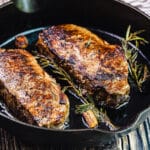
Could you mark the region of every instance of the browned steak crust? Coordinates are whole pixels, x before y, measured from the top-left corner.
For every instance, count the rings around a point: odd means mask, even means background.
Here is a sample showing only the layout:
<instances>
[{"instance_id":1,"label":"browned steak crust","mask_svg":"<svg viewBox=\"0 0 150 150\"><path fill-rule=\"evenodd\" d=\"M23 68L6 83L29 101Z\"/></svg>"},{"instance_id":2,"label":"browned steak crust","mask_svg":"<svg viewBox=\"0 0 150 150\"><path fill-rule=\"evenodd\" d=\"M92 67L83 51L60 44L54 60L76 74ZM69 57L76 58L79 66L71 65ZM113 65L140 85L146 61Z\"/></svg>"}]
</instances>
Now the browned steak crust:
<instances>
[{"instance_id":1,"label":"browned steak crust","mask_svg":"<svg viewBox=\"0 0 150 150\"><path fill-rule=\"evenodd\" d=\"M17 49L11 49L7 50L3 49L0 49L0 93L4 98L4 100L13 113L22 120L35 125L51 128L50 127L56 128L62 126L67 118L69 113L69 102L67 96L61 91L60 87L53 78L48 75L37 63L34 57L25 50Z\"/></svg>"},{"instance_id":2,"label":"browned steak crust","mask_svg":"<svg viewBox=\"0 0 150 150\"><path fill-rule=\"evenodd\" d=\"M77 84L81 86L85 94L91 94L95 96L95 98L99 100L102 104L114 107L115 106L125 101L130 89L128 82L128 65L123 52L120 46L116 45L111 45L97 36L95 34L84 28L76 25L70 24L65 24L63 25L53 26L46 29L41 32L38 39L37 45L41 53L48 57L52 57L56 61L75 79Z\"/></svg>"}]
</instances>

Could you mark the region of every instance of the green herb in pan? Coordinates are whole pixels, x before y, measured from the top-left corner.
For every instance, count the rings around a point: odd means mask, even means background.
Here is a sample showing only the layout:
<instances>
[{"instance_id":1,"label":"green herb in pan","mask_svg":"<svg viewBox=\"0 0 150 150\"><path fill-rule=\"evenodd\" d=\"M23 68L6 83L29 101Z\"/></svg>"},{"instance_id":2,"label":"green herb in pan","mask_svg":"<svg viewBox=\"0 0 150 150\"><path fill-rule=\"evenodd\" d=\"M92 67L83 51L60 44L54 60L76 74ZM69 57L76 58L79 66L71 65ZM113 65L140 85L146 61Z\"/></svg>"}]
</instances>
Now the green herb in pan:
<instances>
[{"instance_id":1,"label":"green herb in pan","mask_svg":"<svg viewBox=\"0 0 150 150\"><path fill-rule=\"evenodd\" d=\"M148 70L147 66L138 62L137 59L139 53L138 50L140 44L145 44L149 42L147 41L143 38L139 36L140 34L144 32L144 30L140 30L132 33L131 30L131 26L128 26L125 38L123 39L122 40L122 47L125 53L126 58L128 62L129 73L131 77L134 81L138 88L141 93L142 91L142 87L143 81L144 83L147 78L149 73L148 74ZM129 42L133 42L131 43L135 44L136 48L132 48L129 46Z\"/></svg>"},{"instance_id":2,"label":"green herb in pan","mask_svg":"<svg viewBox=\"0 0 150 150\"><path fill-rule=\"evenodd\" d=\"M43 56L44 55L39 55L38 53L34 52L41 66L45 68L46 67L51 66L52 70L52 71L55 75L56 73L59 80L64 81L68 83L68 85L63 87L62 90L62 91L67 92L65 91L69 90L73 91L82 101L82 104L74 106L76 107L75 113L83 115L84 118L86 122L90 128L93 128L98 126L98 121L100 124L101 120L103 123L104 121L107 126L112 127L109 129L114 130L116 130L116 127L111 123L109 118L108 118L107 114L102 111L102 110L97 108L95 105L94 101L91 96L87 96L86 98L82 95L82 91L81 91L80 87L76 86L76 85L73 81L69 74L61 67L56 64L52 59L48 59Z\"/></svg>"}]
</instances>

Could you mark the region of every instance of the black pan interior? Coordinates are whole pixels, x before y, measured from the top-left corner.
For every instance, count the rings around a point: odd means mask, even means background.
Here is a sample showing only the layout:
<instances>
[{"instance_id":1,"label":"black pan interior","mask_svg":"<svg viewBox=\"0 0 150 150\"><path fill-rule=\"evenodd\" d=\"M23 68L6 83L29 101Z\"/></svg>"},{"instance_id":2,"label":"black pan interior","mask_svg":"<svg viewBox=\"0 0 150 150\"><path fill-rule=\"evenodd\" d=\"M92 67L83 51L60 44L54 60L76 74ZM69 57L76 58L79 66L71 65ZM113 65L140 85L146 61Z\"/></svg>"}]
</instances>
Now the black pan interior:
<instances>
[{"instance_id":1,"label":"black pan interior","mask_svg":"<svg viewBox=\"0 0 150 150\"><path fill-rule=\"evenodd\" d=\"M124 104L124 106L115 109L105 108L107 111L107 113L111 120L115 125L119 126L119 130L120 130L126 126L130 125L139 113L146 108L147 108L148 104L148 99L150 98L150 94L148 93L150 85L150 83L147 81L145 85L142 93L139 92L135 85L130 84L131 88L130 99L129 104ZM28 30L24 32L14 36L10 38L1 44L0 47L8 49L13 48L15 49L15 38L19 35L25 35L27 38L29 42L29 47L28 45L27 49L30 53L34 53L31 51L37 51L36 46L35 46L38 39L38 35L45 27L40 27L34 29ZM67 129L78 129L87 128L86 124L84 122L82 117L76 114L75 113L75 106L81 104L81 101L74 96L68 93L67 94L70 100L71 105L69 123L67 123L66 128ZM98 35L98 36L112 44L116 44L121 45L121 41L122 37L113 34L99 29L89 28L92 32ZM1 101L3 103L0 103L1 107L1 111L0 112L8 116L8 117L15 118L12 113L8 110L4 103ZM139 52L139 59L141 59L150 69L150 62L144 54L140 51ZM58 83L63 86L63 84L59 81L57 76L52 74L51 70L51 66L44 69L59 82ZM104 125L100 124L99 128L108 130ZM136 106L138 105L139 106L134 108L136 108L137 109L132 109L135 105L136 102ZM135 46L131 44L131 48ZM142 98L144 101L140 102Z\"/></svg>"}]
</instances>

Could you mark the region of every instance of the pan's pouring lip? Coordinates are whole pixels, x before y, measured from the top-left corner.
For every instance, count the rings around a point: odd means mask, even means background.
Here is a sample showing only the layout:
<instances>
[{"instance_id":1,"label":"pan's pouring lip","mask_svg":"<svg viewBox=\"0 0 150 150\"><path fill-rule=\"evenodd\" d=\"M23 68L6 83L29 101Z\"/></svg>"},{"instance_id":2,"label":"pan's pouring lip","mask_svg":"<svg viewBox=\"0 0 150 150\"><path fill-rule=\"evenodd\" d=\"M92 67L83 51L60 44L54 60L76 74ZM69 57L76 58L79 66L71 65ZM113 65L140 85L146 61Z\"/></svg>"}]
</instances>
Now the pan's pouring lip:
<instances>
[{"instance_id":1,"label":"pan's pouring lip","mask_svg":"<svg viewBox=\"0 0 150 150\"><path fill-rule=\"evenodd\" d=\"M95 132L107 134L115 134L120 135L129 133L131 131L136 128L139 124L143 122L142 120L146 119L150 114L150 105L144 109L137 113L132 121L128 125L117 130L111 131L98 128L90 129L92 128L75 129L56 129L41 127L34 125L33 125L26 123L14 118L12 118L0 112L0 116L11 121L20 125L25 126L31 128L32 128L49 132L63 132L67 133L72 132ZM40 27L33 29L28 30L20 33L10 38L4 42L0 44L0 48L2 48L6 45L10 43L15 40L16 37L20 35L26 35L30 34L44 30L47 26L43 27ZM106 34L111 36L112 34L106 31L102 31L98 29L100 31ZM141 55L148 61L149 65L150 65L150 64L149 60L145 57L143 53L141 51ZM119 39L123 38L117 35L113 34L113 36ZM134 46L133 44L132 46Z\"/></svg>"}]
</instances>

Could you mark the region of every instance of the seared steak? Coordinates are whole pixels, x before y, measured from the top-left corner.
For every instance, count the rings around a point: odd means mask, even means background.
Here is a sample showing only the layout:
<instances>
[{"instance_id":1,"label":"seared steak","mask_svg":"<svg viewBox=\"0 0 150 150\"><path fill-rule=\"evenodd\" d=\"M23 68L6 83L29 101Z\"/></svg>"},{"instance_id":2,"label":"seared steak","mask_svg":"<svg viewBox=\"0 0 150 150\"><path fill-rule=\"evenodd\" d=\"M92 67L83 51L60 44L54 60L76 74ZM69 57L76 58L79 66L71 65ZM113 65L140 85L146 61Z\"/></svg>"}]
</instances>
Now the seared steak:
<instances>
[{"instance_id":1,"label":"seared steak","mask_svg":"<svg viewBox=\"0 0 150 150\"><path fill-rule=\"evenodd\" d=\"M8 107L13 112L15 116L26 122L40 126L51 128L58 128L62 126L67 118L69 113L69 102L67 96L61 91L60 87L53 78L48 75L37 63L34 57L25 50L17 49L11 49L7 50L3 49L0 49L0 94L4 99Z\"/></svg>"},{"instance_id":2,"label":"seared steak","mask_svg":"<svg viewBox=\"0 0 150 150\"><path fill-rule=\"evenodd\" d=\"M123 51L119 45L112 45L108 43L93 33L86 29L82 27L76 25L70 24L66 24L64 25L52 26L47 29L43 30L39 35L37 46L40 52L47 56L52 58L64 68L75 80L75 82L84 90L82 90L85 95L89 94L92 95L103 105L114 107L125 101L127 99L130 88L128 81L128 64Z\"/></svg>"}]
</instances>

